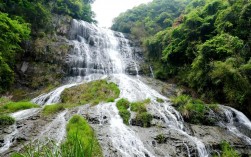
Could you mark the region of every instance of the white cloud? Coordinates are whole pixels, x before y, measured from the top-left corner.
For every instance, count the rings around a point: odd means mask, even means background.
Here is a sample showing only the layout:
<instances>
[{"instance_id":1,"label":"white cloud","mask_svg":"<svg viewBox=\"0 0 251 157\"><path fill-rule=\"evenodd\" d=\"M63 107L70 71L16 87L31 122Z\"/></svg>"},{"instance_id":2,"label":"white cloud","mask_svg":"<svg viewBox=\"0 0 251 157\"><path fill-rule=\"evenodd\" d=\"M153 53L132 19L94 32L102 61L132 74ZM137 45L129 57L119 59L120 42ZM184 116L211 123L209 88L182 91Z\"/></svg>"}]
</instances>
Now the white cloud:
<instances>
[{"instance_id":1,"label":"white cloud","mask_svg":"<svg viewBox=\"0 0 251 157\"><path fill-rule=\"evenodd\" d=\"M98 21L98 25L102 27L107 27L107 28L111 27L112 23L112 20L116 17L121 13L127 11L125 10L130 9L143 3L146 3L151 1L153 0L95 0L95 1L92 5L92 10L95 12L96 16L96 20Z\"/></svg>"}]
</instances>

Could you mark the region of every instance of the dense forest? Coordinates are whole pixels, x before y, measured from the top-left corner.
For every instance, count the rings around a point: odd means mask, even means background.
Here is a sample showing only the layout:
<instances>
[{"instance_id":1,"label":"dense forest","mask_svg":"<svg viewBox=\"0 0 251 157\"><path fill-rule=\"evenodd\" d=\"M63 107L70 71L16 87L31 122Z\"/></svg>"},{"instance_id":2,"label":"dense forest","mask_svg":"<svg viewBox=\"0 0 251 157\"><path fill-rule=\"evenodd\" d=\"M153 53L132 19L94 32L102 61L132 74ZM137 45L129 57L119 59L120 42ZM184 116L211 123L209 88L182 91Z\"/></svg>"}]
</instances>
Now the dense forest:
<instances>
[{"instance_id":1,"label":"dense forest","mask_svg":"<svg viewBox=\"0 0 251 157\"><path fill-rule=\"evenodd\" d=\"M0 0L0 68L0 93L2 93L9 89L14 82L14 76L15 62L17 54L22 54L25 50L25 45L29 41L33 41L37 38L49 33L53 33L51 22L53 14L65 15L70 16L73 18L79 19L90 22L95 22L94 18L94 14L91 10L91 6L92 0L56 0L52 1L46 0L35 0L37 1L29 0Z\"/></svg>"},{"instance_id":2,"label":"dense forest","mask_svg":"<svg viewBox=\"0 0 251 157\"><path fill-rule=\"evenodd\" d=\"M177 1L155 0L148 4L137 7L122 14L114 20L113 29L127 33L131 33L141 40L148 53L147 56L154 66L155 76L160 79L164 80L173 79L180 84L190 88L197 92L202 99L212 102L226 103L231 104L241 110L251 112L251 40L251 0L207 0Z\"/></svg>"}]
</instances>

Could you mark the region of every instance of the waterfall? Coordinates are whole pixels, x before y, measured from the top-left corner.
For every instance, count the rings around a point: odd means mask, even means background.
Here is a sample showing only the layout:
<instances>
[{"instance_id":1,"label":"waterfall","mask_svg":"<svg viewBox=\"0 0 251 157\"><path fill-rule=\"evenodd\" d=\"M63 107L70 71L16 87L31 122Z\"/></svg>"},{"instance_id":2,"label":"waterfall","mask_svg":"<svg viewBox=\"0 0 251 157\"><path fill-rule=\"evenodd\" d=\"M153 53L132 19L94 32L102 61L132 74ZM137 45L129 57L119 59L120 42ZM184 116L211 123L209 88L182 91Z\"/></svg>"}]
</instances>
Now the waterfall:
<instances>
[{"instance_id":1,"label":"waterfall","mask_svg":"<svg viewBox=\"0 0 251 157\"><path fill-rule=\"evenodd\" d=\"M247 129L249 133L251 129L251 123L249 119L242 113L233 108L226 106L221 105L220 107L224 114L225 114L227 121L228 122L222 122L218 125L225 127L231 132L238 137L244 140L249 145L251 145L251 138L247 136L237 128L240 127L245 127L246 131Z\"/></svg>"},{"instance_id":2,"label":"waterfall","mask_svg":"<svg viewBox=\"0 0 251 157\"><path fill-rule=\"evenodd\" d=\"M176 140L181 143L185 149L185 155L189 156L209 157L209 153L207 152L205 144L199 139L186 132L185 123L181 115L171 104L169 99L147 85L142 81L139 75L139 63L129 40L124 34L101 28L83 21L72 20L68 42L71 46L69 53L65 59L67 76L62 86L55 89L48 93L42 94L31 101L43 107L47 105L60 103L60 96L63 91L68 88L92 81L106 78L117 84L120 90L120 94L119 98L127 98L130 102L141 101L150 98L151 102L147 107L147 111L151 114L156 115L163 123L162 130L173 132L184 139ZM132 157L130 156L143 157L150 157L159 156L155 150L148 142L143 139L146 137L141 137L137 127L131 125L127 126L123 122L116 107L116 102L119 100L117 99L112 103L103 103L89 109L97 115L99 120L98 125L99 129L95 129L100 137L107 139L109 144L105 143L101 146L112 148L107 150L113 152L115 156ZM43 131L33 139L43 141L45 137L56 140L58 144L62 141L65 136L66 118L71 111L65 110L57 115L51 122L43 126ZM221 108L229 121L221 124L228 128L231 132L251 143L250 138L246 136L238 130L235 124L240 123L251 130L251 122L239 111L223 106ZM42 109L31 109L29 110L21 111L11 114L19 122L31 116L39 113ZM0 148L0 152L3 152L9 148L14 137L18 132L18 128L10 136L6 137L6 141L4 146ZM87 108L80 108L77 114L81 114ZM158 103L157 98L163 99L163 103ZM173 156L170 153L165 151L165 156ZM153 79L154 77L152 67L150 66ZM196 149L196 153L192 152Z\"/></svg>"}]
</instances>

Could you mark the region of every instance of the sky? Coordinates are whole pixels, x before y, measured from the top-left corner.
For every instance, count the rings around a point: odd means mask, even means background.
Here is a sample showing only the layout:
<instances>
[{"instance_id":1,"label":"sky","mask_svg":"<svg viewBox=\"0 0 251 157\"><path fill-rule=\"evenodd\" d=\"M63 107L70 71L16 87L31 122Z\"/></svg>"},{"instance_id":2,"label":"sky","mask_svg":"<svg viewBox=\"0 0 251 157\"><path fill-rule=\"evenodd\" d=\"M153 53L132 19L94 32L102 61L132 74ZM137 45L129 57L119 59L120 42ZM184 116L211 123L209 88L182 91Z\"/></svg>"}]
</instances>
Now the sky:
<instances>
[{"instance_id":1,"label":"sky","mask_svg":"<svg viewBox=\"0 0 251 157\"><path fill-rule=\"evenodd\" d=\"M125 10L130 9L143 3L147 3L153 0L95 0L95 1L92 5L92 9L95 13L96 14L96 18L94 18L98 21L98 25L101 27L105 27L107 28L111 27L112 23L112 20L116 17L121 13L127 11Z\"/></svg>"}]
</instances>

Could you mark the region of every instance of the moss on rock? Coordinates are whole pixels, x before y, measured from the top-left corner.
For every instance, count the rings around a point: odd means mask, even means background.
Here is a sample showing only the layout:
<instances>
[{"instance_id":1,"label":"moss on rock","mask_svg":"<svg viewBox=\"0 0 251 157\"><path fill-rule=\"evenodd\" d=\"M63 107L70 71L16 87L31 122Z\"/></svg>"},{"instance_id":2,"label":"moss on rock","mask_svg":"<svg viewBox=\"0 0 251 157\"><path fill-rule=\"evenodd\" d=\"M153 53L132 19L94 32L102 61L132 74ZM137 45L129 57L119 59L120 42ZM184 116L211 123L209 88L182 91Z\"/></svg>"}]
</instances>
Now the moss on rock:
<instances>
[{"instance_id":1,"label":"moss on rock","mask_svg":"<svg viewBox=\"0 0 251 157\"><path fill-rule=\"evenodd\" d=\"M82 105L87 104L96 105L100 103L101 102L109 102L112 100L110 99L115 99L119 97L120 91L116 84L112 83L109 83L105 80L97 80L99 81L95 81L85 84L84 84L67 89L63 92L61 96L63 104L64 103L70 103Z\"/></svg>"}]
</instances>

